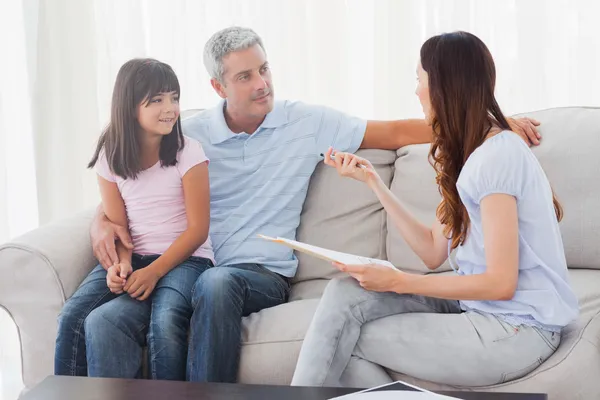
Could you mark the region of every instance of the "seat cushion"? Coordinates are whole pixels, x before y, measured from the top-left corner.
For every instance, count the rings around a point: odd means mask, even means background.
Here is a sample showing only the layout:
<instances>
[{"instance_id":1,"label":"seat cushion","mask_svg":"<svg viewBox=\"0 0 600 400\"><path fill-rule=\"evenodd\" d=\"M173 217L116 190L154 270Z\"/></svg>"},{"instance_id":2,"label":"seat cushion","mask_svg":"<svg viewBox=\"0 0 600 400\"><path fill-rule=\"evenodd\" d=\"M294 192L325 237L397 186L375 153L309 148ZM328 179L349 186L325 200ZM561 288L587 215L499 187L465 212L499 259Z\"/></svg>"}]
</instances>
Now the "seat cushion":
<instances>
[{"instance_id":1,"label":"seat cushion","mask_svg":"<svg viewBox=\"0 0 600 400\"><path fill-rule=\"evenodd\" d=\"M320 299L309 299L294 301L252 314L243 320L241 356L238 379L240 383L286 385L290 384L303 340Z\"/></svg>"}]
</instances>

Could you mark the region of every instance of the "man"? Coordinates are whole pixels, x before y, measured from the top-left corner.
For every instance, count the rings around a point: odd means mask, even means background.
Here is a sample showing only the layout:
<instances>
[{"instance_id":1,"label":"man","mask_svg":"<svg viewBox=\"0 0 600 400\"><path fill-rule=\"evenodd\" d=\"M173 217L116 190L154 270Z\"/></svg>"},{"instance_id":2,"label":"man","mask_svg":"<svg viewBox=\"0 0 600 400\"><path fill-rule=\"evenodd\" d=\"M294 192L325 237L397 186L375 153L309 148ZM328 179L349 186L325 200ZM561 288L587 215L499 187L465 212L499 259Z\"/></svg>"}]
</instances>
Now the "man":
<instances>
[{"instance_id":1,"label":"man","mask_svg":"<svg viewBox=\"0 0 600 400\"><path fill-rule=\"evenodd\" d=\"M206 270L195 283L192 299L191 337L189 343L187 378L192 381L236 382L238 370L242 316L287 302L290 286L289 280L296 274L297 262L291 249L256 238L258 233L294 239L311 174L330 146L340 151L354 152L360 148L396 149L409 144L428 143L432 132L423 119L385 122L362 120L325 107L286 101L275 101L270 69L262 41L256 33L247 28L231 27L215 33L204 47L204 63L211 77L211 85L223 100L216 107L185 120L183 124L184 133L200 141L210 161L211 219L210 231L217 267ZM129 243L128 234L124 229L108 221L99 208L91 233L95 255L107 267L118 261L113 247L115 238ZM538 138L534 120L511 121L522 136L537 144ZM126 339L132 330L124 320L110 321L115 333L105 339L114 343Z\"/></svg>"}]
</instances>

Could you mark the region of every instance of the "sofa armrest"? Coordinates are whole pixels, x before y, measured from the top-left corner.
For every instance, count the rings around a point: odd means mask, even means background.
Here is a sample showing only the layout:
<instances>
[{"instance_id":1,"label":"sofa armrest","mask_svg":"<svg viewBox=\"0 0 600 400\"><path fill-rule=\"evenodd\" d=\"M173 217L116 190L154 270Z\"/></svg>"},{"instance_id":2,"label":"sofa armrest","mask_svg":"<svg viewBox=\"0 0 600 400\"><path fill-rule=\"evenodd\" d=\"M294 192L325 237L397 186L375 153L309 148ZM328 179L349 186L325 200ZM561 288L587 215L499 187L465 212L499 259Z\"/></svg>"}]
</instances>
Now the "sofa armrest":
<instances>
[{"instance_id":1,"label":"sofa armrest","mask_svg":"<svg viewBox=\"0 0 600 400\"><path fill-rule=\"evenodd\" d=\"M84 278L98 262L93 257L89 233L89 229L95 210L89 210L75 216L46 225L17 238L10 242L0 246L0 307L4 308L13 319L17 327L21 349L23 381L26 387L30 388L48 375L53 374L53 362L57 323L57 318L66 298L70 297Z\"/></svg>"}]
</instances>

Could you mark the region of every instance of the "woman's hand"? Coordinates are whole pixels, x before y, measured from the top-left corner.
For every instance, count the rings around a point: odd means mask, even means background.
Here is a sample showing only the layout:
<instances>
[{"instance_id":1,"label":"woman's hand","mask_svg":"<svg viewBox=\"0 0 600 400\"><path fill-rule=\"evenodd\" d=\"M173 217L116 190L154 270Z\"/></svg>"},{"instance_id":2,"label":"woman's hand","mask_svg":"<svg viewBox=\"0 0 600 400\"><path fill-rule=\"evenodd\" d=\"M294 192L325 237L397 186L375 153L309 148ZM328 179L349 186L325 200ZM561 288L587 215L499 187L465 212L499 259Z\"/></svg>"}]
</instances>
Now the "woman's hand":
<instances>
[{"instance_id":1,"label":"woman's hand","mask_svg":"<svg viewBox=\"0 0 600 400\"><path fill-rule=\"evenodd\" d=\"M353 154L341 152L334 152L333 148L329 148L327 152L324 156L324 163L329 166L336 168L339 174L344 177L350 177L359 181L369 184L376 182L381 179L369 161ZM334 159L331 158L332 154L334 155Z\"/></svg>"},{"instance_id":2,"label":"woman's hand","mask_svg":"<svg viewBox=\"0 0 600 400\"><path fill-rule=\"evenodd\" d=\"M382 265L374 264L348 265L336 263L332 264L341 271L347 273L357 280L361 286L367 290L381 292L398 292L398 289L405 280L407 274L398 270Z\"/></svg>"}]
</instances>

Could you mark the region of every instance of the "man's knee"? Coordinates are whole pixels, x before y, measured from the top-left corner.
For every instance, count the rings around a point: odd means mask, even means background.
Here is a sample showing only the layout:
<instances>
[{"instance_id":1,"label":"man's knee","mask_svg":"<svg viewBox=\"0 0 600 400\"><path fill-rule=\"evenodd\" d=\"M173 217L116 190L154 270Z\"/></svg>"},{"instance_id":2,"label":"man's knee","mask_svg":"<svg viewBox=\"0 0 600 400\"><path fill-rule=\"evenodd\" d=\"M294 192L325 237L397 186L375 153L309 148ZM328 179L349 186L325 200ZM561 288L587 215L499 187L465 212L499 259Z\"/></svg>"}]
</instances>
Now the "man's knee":
<instances>
[{"instance_id":1,"label":"man's knee","mask_svg":"<svg viewBox=\"0 0 600 400\"><path fill-rule=\"evenodd\" d=\"M207 270L199 277L194 286L192 294L192 304L194 308L201 302L209 301L212 304L221 304L217 301L220 299L225 300L235 296L241 296L243 287L239 277L235 273L235 269L222 267L220 268L212 268Z\"/></svg>"}]
</instances>

